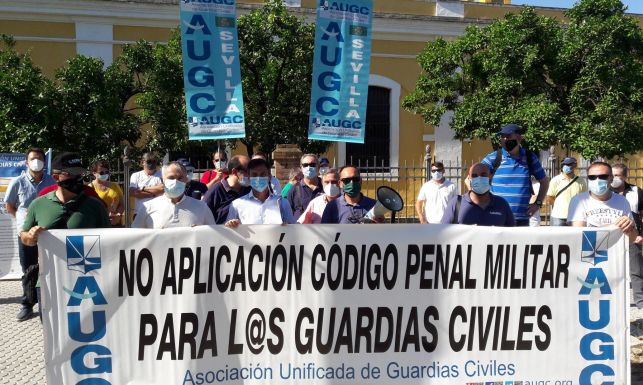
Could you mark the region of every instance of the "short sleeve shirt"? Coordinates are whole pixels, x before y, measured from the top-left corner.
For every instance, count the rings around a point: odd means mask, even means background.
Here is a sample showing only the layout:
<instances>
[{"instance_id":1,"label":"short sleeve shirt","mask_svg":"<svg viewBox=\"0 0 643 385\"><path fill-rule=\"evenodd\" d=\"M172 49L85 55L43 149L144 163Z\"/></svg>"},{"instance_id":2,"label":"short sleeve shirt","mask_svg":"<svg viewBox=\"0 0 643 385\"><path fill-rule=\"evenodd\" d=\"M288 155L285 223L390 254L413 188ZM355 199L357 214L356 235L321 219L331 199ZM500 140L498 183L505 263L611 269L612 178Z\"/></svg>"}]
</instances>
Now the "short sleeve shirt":
<instances>
[{"instance_id":1,"label":"short sleeve shirt","mask_svg":"<svg viewBox=\"0 0 643 385\"><path fill-rule=\"evenodd\" d=\"M367 197L363 195L358 203L353 205L347 202L344 195L328 203L325 208L322 217L321 223L336 224L353 224L360 223L363 218L365 217L369 210L375 206L376 202L374 199Z\"/></svg>"},{"instance_id":2,"label":"short sleeve shirt","mask_svg":"<svg viewBox=\"0 0 643 385\"><path fill-rule=\"evenodd\" d=\"M115 210L123 198L123 191L117 183L112 182L106 190L102 190L93 185L95 191L99 198L105 203L106 207L110 210Z\"/></svg>"},{"instance_id":3,"label":"short sleeve shirt","mask_svg":"<svg viewBox=\"0 0 643 385\"><path fill-rule=\"evenodd\" d=\"M422 186L417 199L420 200L425 201L424 205L425 217L429 223L440 223L441 220L448 202L452 197L456 195L456 185L446 179L444 182L440 184L433 181L429 181Z\"/></svg>"},{"instance_id":4,"label":"short sleeve shirt","mask_svg":"<svg viewBox=\"0 0 643 385\"><path fill-rule=\"evenodd\" d=\"M511 227L515 226L515 220L509 204L502 198L491 194L491 199L488 205L484 208L480 207L471 200L469 192L462 196L461 205L456 223L461 224L487 226L492 226ZM456 194L449 202L441 223L446 224L453 223L458 197Z\"/></svg>"},{"instance_id":5,"label":"short sleeve shirt","mask_svg":"<svg viewBox=\"0 0 643 385\"><path fill-rule=\"evenodd\" d=\"M568 209L572 198L582 192L587 191L587 184L584 178L578 178L570 185L569 185L572 179L568 179L564 174L560 174L551 179L547 194L547 196L556 197L552 208L551 215L553 218L566 219L568 215ZM565 189L557 198L556 195L563 189ZM566 188L567 184L570 186Z\"/></svg>"},{"instance_id":6,"label":"short sleeve shirt","mask_svg":"<svg viewBox=\"0 0 643 385\"><path fill-rule=\"evenodd\" d=\"M130 183L129 187L134 187L140 189L144 187L148 187L155 186L162 184L161 172L157 170L153 175L149 175L142 170L132 174L130 178ZM135 213L141 208L143 203L153 199L152 197L148 198L136 198L135 203Z\"/></svg>"},{"instance_id":7,"label":"short sleeve shirt","mask_svg":"<svg viewBox=\"0 0 643 385\"><path fill-rule=\"evenodd\" d=\"M70 229L93 228L108 228L111 226L107 212L103 203L94 197L84 196L80 195L69 201L64 203L59 200L55 191L53 191L33 201L29 207L27 215L23 224L22 230L27 231L34 226L40 226L50 229Z\"/></svg>"},{"instance_id":8,"label":"short sleeve shirt","mask_svg":"<svg viewBox=\"0 0 643 385\"><path fill-rule=\"evenodd\" d=\"M18 233L22 230L22 226L26 217L29 205L37 198L39 192L45 188L56 184L56 181L49 175L45 173L40 181L36 182L31 176L27 170L19 176L12 179L5 193L5 202L12 204L17 207L16 218L16 229Z\"/></svg>"},{"instance_id":9,"label":"short sleeve shirt","mask_svg":"<svg viewBox=\"0 0 643 385\"><path fill-rule=\"evenodd\" d=\"M584 192L572 198L569 208L569 213L568 222L580 221L585 222L587 227L600 227L614 224L619 217L626 216L632 218L630 204L623 196L613 193L609 199L605 201L601 201L592 197L589 192Z\"/></svg>"},{"instance_id":10,"label":"short sleeve shirt","mask_svg":"<svg viewBox=\"0 0 643 385\"><path fill-rule=\"evenodd\" d=\"M492 179L491 192L496 195L505 199L511 208L516 220L528 220L529 216L527 212L531 195L531 181L530 176L532 175L538 180L543 179L546 175L536 153L531 153L532 166L530 171L527 156L527 152L524 148L520 148L519 154L518 158L512 158L508 152L503 148L501 151L502 155L502 160ZM493 173L493 166L497 153L492 151L482 161Z\"/></svg>"}]
</instances>

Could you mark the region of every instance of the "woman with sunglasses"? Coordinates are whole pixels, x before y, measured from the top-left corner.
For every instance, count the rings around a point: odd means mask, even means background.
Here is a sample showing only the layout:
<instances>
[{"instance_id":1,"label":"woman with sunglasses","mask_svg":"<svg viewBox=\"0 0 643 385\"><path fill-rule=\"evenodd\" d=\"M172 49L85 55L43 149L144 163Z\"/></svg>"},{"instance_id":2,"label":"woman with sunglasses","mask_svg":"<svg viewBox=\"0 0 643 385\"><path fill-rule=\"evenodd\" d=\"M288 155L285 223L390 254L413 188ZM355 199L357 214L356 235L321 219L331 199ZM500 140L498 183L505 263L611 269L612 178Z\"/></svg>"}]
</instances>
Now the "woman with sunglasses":
<instances>
[{"instance_id":1,"label":"woman with sunglasses","mask_svg":"<svg viewBox=\"0 0 643 385\"><path fill-rule=\"evenodd\" d=\"M93 163L91 170L94 176L93 180L89 185L94 188L96 193L105 204L108 209L110 221L112 226L117 227L123 225L123 214L124 210L123 191L117 183L111 182L109 180L110 175L109 170L109 165L105 160L100 160Z\"/></svg>"}]
</instances>

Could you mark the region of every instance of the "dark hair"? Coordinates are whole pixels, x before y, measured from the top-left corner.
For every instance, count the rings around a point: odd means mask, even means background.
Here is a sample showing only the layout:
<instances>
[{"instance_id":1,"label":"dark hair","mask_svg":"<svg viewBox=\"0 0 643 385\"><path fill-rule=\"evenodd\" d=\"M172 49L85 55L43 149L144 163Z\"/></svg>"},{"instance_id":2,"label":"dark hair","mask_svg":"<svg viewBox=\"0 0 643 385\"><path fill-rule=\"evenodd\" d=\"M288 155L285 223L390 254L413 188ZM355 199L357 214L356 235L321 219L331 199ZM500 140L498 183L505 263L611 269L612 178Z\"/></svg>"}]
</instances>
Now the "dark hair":
<instances>
[{"instance_id":1,"label":"dark hair","mask_svg":"<svg viewBox=\"0 0 643 385\"><path fill-rule=\"evenodd\" d=\"M628 168L625 164L621 163L617 163L613 165L612 164L612 169L617 168L622 170L625 177L626 176L628 175Z\"/></svg>"},{"instance_id":2,"label":"dark hair","mask_svg":"<svg viewBox=\"0 0 643 385\"><path fill-rule=\"evenodd\" d=\"M270 171L270 167L267 161L263 159L259 158L256 158L249 161L247 168L249 171L258 167L265 166Z\"/></svg>"},{"instance_id":3,"label":"dark hair","mask_svg":"<svg viewBox=\"0 0 643 385\"><path fill-rule=\"evenodd\" d=\"M436 162L433 162L431 166L434 167L436 167L440 169L444 169L444 165L443 162L438 161L434 161Z\"/></svg>"},{"instance_id":4,"label":"dark hair","mask_svg":"<svg viewBox=\"0 0 643 385\"><path fill-rule=\"evenodd\" d=\"M109 170L109 164L107 161L103 160L96 160L98 161L94 161L91 166L91 171L94 172L98 171L99 168L105 168Z\"/></svg>"},{"instance_id":5,"label":"dark hair","mask_svg":"<svg viewBox=\"0 0 643 385\"><path fill-rule=\"evenodd\" d=\"M339 170L339 174L341 174L344 169L349 168L353 168L357 170L357 173L359 177L360 175L361 177L359 168L353 165L349 164L342 166Z\"/></svg>"},{"instance_id":6,"label":"dark hair","mask_svg":"<svg viewBox=\"0 0 643 385\"><path fill-rule=\"evenodd\" d=\"M143 162L150 161L155 161L157 164L159 161L158 157L155 153L151 152L147 152L143 154L142 159Z\"/></svg>"},{"instance_id":7,"label":"dark hair","mask_svg":"<svg viewBox=\"0 0 643 385\"><path fill-rule=\"evenodd\" d=\"M593 162L588 168L588 171L594 167L599 166L604 166L608 168L609 170L609 174L612 175L613 175L612 170L612 166L609 164L605 162L599 161L595 161L597 162Z\"/></svg>"},{"instance_id":8,"label":"dark hair","mask_svg":"<svg viewBox=\"0 0 643 385\"><path fill-rule=\"evenodd\" d=\"M246 156L240 155L234 155L229 161L227 167L230 172L234 169L238 171L246 171L246 167L243 166L241 160L241 159Z\"/></svg>"},{"instance_id":9,"label":"dark hair","mask_svg":"<svg viewBox=\"0 0 643 385\"><path fill-rule=\"evenodd\" d=\"M29 154L33 152L37 153L42 155L43 159L46 159L46 155L43 149L41 148L35 147L31 147L33 148L29 148L25 153L25 157L28 158Z\"/></svg>"},{"instance_id":10,"label":"dark hair","mask_svg":"<svg viewBox=\"0 0 643 385\"><path fill-rule=\"evenodd\" d=\"M218 154L223 154L226 160L228 159L227 153L223 150L220 149L213 152L212 151L212 156L213 158Z\"/></svg>"}]
</instances>

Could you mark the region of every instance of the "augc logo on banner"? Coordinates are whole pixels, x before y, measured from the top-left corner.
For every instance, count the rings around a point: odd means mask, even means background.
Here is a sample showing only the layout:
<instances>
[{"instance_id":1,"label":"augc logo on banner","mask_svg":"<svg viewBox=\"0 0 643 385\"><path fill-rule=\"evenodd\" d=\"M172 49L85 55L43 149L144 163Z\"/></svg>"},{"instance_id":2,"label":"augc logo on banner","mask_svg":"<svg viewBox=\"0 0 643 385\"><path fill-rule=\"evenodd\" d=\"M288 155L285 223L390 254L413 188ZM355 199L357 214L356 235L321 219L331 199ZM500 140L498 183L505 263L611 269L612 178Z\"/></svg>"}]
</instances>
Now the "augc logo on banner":
<instances>
[{"instance_id":1,"label":"augc logo on banner","mask_svg":"<svg viewBox=\"0 0 643 385\"><path fill-rule=\"evenodd\" d=\"M100 236L85 235L87 236L66 236L67 267L75 278L73 288L63 287L64 292L69 295L66 308L68 336L78 345L71 353L69 361L73 370L79 377L77 385L101 385L112 384L105 377L112 372L112 352L105 344L100 342L106 335L107 331L106 300L96 279L101 266ZM88 332L86 324L84 332L81 326L81 319L92 319L92 327ZM91 317L86 316L85 312L91 312Z\"/></svg>"},{"instance_id":2,"label":"augc logo on banner","mask_svg":"<svg viewBox=\"0 0 643 385\"><path fill-rule=\"evenodd\" d=\"M370 66L371 46L372 0L353 0L337 1L319 0L317 19L309 127L309 139L363 143L364 135Z\"/></svg>"},{"instance_id":3,"label":"augc logo on banner","mask_svg":"<svg viewBox=\"0 0 643 385\"><path fill-rule=\"evenodd\" d=\"M586 332L580 340L580 354L587 364L579 375L579 385L590 385L600 383L596 380L602 376L603 384L614 384L610 380L615 374L613 367L615 358L615 341L611 335L603 331L610 323L611 318L610 311L610 305L612 293L609 282L603 269L600 265L608 261L609 231L582 231L582 246L580 259L592 266L588 268L585 278L579 277L577 279L580 285L578 307L579 321L581 329ZM599 295L591 295L594 291L599 291Z\"/></svg>"},{"instance_id":4,"label":"augc logo on banner","mask_svg":"<svg viewBox=\"0 0 643 385\"><path fill-rule=\"evenodd\" d=\"M183 0L180 7L182 51L187 118L190 140L237 138L245 137L245 127L239 57L238 37L236 27L235 0Z\"/></svg>"}]
</instances>

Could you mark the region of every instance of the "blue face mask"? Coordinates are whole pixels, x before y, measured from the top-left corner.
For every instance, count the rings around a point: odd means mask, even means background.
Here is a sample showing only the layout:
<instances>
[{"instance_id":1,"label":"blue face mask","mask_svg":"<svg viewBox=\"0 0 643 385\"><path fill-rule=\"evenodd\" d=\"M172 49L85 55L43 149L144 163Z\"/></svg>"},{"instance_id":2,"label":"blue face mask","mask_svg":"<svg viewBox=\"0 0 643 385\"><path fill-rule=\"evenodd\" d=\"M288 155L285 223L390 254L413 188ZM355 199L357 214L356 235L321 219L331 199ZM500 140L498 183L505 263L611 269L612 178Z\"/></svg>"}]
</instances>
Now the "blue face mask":
<instances>
[{"instance_id":1,"label":"blue face mask","mask_svg":"<svg viewBox=\"0 0 643 385\"><path fill-rule=\"evenodd\" d=\"M481 177L476 177L471 179L471 188L473 192L479 195L480 195L484 194L488 192L490 188L490 185L489 178L485 176L479 176Z\"/></svg>"},{"instance_id":2,"label":"blue face mask","mask_svg":"<svg viewBox=\"0 0 643 385\"><path fill-rule=\"evenodd\" d=\"M602 196L606 194L609 190L609 185L607 180L596 179L594 180L589 180L588 185L589 189L591 193L597 196Z\"/></svg>"},{"instance_id":3,"label":"blue face mask","mask_svg":"<svg viewBox=\"0 0 643 385\"><path fill-rule=\"evenodd\" d=\"M573 168L571 166L567 165L563 165L562 170L565 174L570 174L573 170Z\"/></svg>"},{"instance_id":4,"label":"blue face mask","mask_svg":"<svg viewBox=\"0 0 643 385\"><path fill-rule=\"evenodd\" d=\"M269 182L269 177L250 177L250 185L254 191L261 193L263 192L268 188Z\"/></svg>"},{"instance_id":5,"label":"blue face mask","mask_svg":"<svg viewBox=\"0 0 643 385\"><path fill-rule=\"evenodd\" d=\"M186 183L175 179L165 179L164 182L164 191L166 195L170 198L177 198L181 196L185 191L186 187Z\"/></svg>"},{"instance_id":6,"label":"blue face mask","mask_svg":"<svg viewBox=\"0 0 643 385\"><path fill-rule=\"evenodd\" d=\"M239 175L238 177L239 183L241 186L246 187L250 186L250 180L247 176L243 175Z\"/></svg>"},{"instance_id":7,"label":"blue face mask","mask_svg":"<svg viewBox=\"0 0 643 385\"><path fill-rule=\"evenodd\" d=\"M317 171L315 167L303 167L302 171L305 178L312 178L316 176L317 176Z\"/></svg>"}]
</instances>

